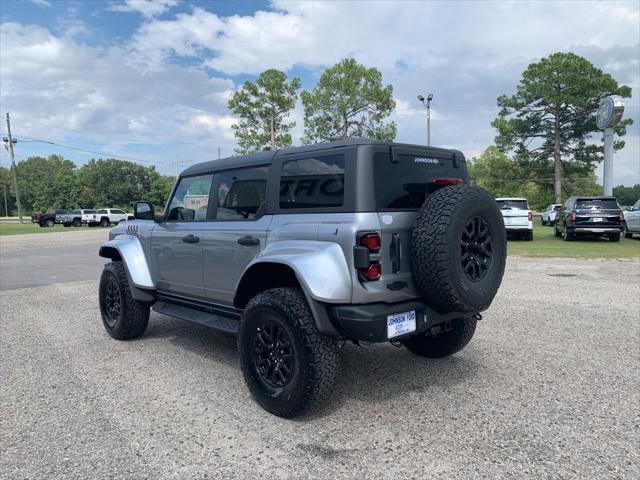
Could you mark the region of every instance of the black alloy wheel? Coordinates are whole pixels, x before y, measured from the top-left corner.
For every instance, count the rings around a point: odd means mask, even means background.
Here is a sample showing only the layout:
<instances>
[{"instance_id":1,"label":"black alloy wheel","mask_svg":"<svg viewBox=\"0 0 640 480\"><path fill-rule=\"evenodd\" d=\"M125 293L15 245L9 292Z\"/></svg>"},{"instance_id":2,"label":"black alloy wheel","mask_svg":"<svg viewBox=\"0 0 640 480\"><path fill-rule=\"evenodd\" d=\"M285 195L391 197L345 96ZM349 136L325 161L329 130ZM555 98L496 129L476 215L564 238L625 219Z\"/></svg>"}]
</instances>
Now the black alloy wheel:
<instances>
[{"instance_id":1,"label":"black alloy wheel","mask_svg":"<svg viewBox=\"0 0 640 480\"><path fill-rule=\"evenodd\" d=\"M104 305L105 321L109 327L113 328L120 317L122 309L122 297L120 289L115 277L112 277L107 280L106 289L106 294L104 298Z\"/></svg>"},{"instance_id":2,"label":"black alloy wheel","mask_svg":"<svg viewBox=\"0 0 640 480\"><path fill-rule=\"evenodd\" d=\"M493 257L493 252L492 243L489 226L484 218L479 216L474 216L468 221L462 232L460 241L461 253L460 259L464 273L468 279L475 282L483 279L486 275L491 265Z\"/></svg>"},{"instance_id":3,"label":"black alloy wheel","mask_svg":"<svg viewBox=\"0 0 640 480\"><path fill-rule=\"evenodd\" d=\"M273 321L267 320L256 328L254 348L254 365L261 379L268 385L274 388L279 388L283 387L289 383L293 377L295 370L295 358L292 343L292 339L288 333L280 324Z\"/></svg>"}]
</instances>

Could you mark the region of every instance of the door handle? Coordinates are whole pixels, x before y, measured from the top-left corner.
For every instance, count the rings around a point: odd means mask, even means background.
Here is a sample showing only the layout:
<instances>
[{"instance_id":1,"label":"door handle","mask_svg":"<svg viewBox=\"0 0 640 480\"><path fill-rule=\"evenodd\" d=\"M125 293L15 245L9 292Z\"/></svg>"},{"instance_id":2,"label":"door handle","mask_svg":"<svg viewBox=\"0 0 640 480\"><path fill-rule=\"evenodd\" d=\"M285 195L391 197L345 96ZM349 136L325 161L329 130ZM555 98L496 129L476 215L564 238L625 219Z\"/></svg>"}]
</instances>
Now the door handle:
<instances>
[{"instance_id":1,"label":"door handle","mask_svg":"<svg viewBox=\"0 0 640 480\"><path fill-rule=\"evenodd\" d=\"M190 234L182 238L182 241L186 243L193 243L191 244L198 243L199 241L199 237Z\"/></svg>"},{"instance_id":2,"label":"door handle","mask_svg":"<svg viewBox=\"0 0 640 480\"><path fill-rule=\"evenodd\" d=\"M259 238L254 237L250 236L246 236L239 238L237 241L238 244L245 246L256 246L260 244L260 242Z\"/></svg>"}]
</instances>

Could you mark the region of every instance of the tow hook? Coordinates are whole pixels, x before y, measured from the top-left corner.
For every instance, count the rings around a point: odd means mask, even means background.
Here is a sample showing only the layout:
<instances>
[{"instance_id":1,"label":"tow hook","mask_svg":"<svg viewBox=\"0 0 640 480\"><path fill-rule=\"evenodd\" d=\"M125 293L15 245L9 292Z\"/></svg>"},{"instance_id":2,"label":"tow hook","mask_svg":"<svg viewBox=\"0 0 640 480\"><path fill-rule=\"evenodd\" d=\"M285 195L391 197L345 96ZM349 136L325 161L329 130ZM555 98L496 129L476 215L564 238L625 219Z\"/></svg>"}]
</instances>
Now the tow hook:
<instances>
[{"instance_id":1,"label":"tow hook","mask_svg":"<svg viewBox=\"0 0 640 480\"><path fill-rule=\"evenodd\" d=\"M400 348L402 347L402 343L398 340L390 340L389 343L395 347Z\"/></svg>"},{"instance_id":2,"label":"tow hook","mask_svg":"<svg viewBox=\"0 0 640 480\"><path fill-rule=\"evenodd\" d=\"M481 321L483 318L481 314L479 313L477 313L473 315L472 318L477 321Z\"/></svg>"}]
</instances>

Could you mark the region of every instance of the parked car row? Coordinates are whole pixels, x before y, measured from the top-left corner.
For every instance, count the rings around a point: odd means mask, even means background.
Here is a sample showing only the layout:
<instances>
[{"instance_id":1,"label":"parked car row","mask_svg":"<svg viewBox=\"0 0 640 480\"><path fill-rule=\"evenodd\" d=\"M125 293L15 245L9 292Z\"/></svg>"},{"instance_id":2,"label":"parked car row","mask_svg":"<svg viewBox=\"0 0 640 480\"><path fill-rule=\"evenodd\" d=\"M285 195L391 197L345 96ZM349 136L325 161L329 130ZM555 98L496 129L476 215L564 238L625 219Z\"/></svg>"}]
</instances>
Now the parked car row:
<instances>
[{"instance_id":1,"label":"parked car row","mask_svg":"<svg viewBox=\"0 0 640 480\"><path fill-rule=\"evenodd\" d=\"M541 224L554 227L556 237L562 237L566 242L581 237L606 237L611 241L616 242L620 240L621 234L630 239L634 234L640 234L640 200L623 211L614 197L598 196L572 196L566 200L564 204L550 204L541 214ZM533 213L529 207L527 199L523 198L497 198L496 202L502 214L507 235L511 237L518 237L527 240L533 240Z\"/></svg>"},{"instance_id":2,"label":"parked car row","mask_svg":"<svg viewBox=\"0 0 640 480\"><path fill-rule=\"evenodd\" d=\"M98 226L105 227L118 223L122 221L132 220L133 216L119 209L106 208L108 209L78 209L70 211L63 209L51 209L44 213L35 213L32 217L32 222L36 223L42 227L52 227L56 224L61 224L65 227L78 227L85 225L92 227Z\"/></svg>"}]
</instances>

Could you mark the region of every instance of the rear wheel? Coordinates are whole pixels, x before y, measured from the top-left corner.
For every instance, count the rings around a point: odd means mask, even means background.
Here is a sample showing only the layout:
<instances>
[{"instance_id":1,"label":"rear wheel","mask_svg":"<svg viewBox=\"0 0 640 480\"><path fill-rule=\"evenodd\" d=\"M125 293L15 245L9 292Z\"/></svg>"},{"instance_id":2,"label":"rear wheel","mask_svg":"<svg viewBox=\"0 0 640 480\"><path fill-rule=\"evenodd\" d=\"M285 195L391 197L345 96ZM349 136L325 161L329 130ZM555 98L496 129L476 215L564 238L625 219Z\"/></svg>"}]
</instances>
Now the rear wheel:
<instances>
[{"instance_id":1,"label":"rear wheel","mask_svg":"<svg viewBox=\"0 0 640 480\"><path fill-rule=\"evenodd\" d=\"M48 227L53 227L55 223L54 220L50 219L48 220L46 220L45 225Z\"/></svg>"},{"instance_id":2,"label":"rear wheel","mask_svg":"<svg viewBox=\"0 0 640 480\"><path fill-rule=\"evenodd\" d=\"M100 281L99 290L99 305L104 327L111 337L120 340L127 340L136 338L143 334L148 324L150 311L150 305L135 300L132 298L125 269L120 260L105 264Z\"/></svg>"},{"instance_id":3,"label":"rear wheel","mask_svg":"<svg viewBox=\"0 0 640 480\"><path fill-rule=\"evenodd\" d=\"M427 302L439 311L449 312L453 311L474 313L482 311L489 307L500 285L504 271L506 255L506 234L503 219L492 196L486 190L466 185L443 187L427 197L416 219L416 225L412 233L411 263L417 287Z\"/></svg>"},{"instance_id":4,"label":"rear wheel","mask_svg":"<svg viewBox=\"0 0 640 480\"><path fill-rule=\"evenodd\" d=\"M403 340L402 343L408 350L417 355L430 358L439 358L451 355L459 351L469 343L475 333L477 321L474 317L462 319L456 319L440 326L441 328L440 332L435 335L429 334L414 335Z\"/></svg>"},{"instance_id":5,"label":"rear wheel","mask_svg":"<svg viewBox=\"0 0 640 480\"><path fill-rule=\"evenodd\" d=\"M523 236L524 240L528 241L532 241L533 239L533 231L529 231Z\"/></svg>"},{"instance_id":6,"label":"rear wheel","mask_svg":"<svg viewBox=\"0 0 640 480\"><path fill-rule=\"evenodd\" d=\"M109 219L105 217L100 220L100 226L103 227L108 227L110 223Z\"/></svg>"},{"instance_id":7,"label":"rear wheel","mask_svg":"<svg viewBox=\"0 0 640 480\"><path fill-rule=\"evenodd\" d=\"M622 234L625 236L623 237L628 239L633 237L633 235L628 229L626 222L625 221L622 225Z\"/></svg>"},{"instance_id":8,"label":"rear wheel","mask_svg":"<svg viewBox=\"0 0 640 480\"><path fill-rule=\"evenodd\" d=\"M619 242L620 240L621 235L619 234L613 234L609 236L609 240L612 242Z\"/></svg>"},{"instance_id":9,"label":"rear wheel","mask_svg":"<svg viewBox=\"0 0 640 480\"><path fill-rule=\"evenodd\" d=\"M276 288L259 293L247 304L242 317L239 341L242 373L253 397L266 411L281 417L291 417L299 415L317 406L329 396L333 388L338 371L337 338L319 333L304 295L300 290L289 288Z\"/></svg>"}]
</instances>

